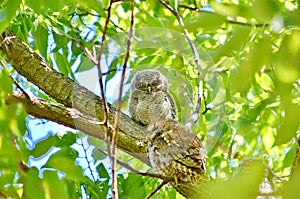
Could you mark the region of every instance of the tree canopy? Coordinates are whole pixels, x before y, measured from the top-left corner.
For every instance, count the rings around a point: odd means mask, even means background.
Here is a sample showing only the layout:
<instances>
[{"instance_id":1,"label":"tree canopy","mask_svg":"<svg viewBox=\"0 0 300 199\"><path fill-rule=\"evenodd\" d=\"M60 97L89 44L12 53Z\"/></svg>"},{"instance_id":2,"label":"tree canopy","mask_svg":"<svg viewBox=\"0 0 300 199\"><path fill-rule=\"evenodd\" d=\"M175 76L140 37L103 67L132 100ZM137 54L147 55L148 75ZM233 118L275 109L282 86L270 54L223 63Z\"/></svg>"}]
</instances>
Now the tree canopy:
<instances>
[{"instance_id":1,"label":"tree canopy","mask_svg":"<svg viewBox=\"0 0 300 199\"><path fill-rule=\"evenodd\" d=\"M29 0L0 1L0 130L0 198L106 198L115 197L112 187L112 170L107 151L107 138L114 135L117 128L117 159L127 164L117 164L118 198L145 198L163 182L152 169L146 156L147 132L143 127L133 121L128 113L128 103L130 82L136 71L148 69L159 69L167 78L178 109L178 119L185 125L195 110L199 118L190 130L202 140L207 155L206 164L207 174L211 176L211 180L200 185L204 198L296 198L300 195L298 186L300 182L299 156L300 92L300 0L267 0L177 1L149 0L145 1L123 0L102 1L92 0L41 1ZM184 198L173 187L164 186L151 198ZM53 123L61 124L72 129L67 129ZM122 85L121 101L119 94Z\"/></svg>"}]
</instances>

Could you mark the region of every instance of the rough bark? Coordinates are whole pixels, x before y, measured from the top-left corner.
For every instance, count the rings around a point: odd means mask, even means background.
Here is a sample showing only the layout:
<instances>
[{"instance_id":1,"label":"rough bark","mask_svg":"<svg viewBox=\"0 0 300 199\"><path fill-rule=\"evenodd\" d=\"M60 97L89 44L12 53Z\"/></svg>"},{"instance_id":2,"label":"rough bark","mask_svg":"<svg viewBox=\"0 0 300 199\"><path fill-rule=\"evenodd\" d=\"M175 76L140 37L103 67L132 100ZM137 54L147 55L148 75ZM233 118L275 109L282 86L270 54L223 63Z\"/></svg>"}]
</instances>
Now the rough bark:
<instances>
[{"instance_id":1,"label":"rough bark","mask_svg":"<svg viewBox=\"0 0 300 199\"><path fill-rule=\"evenodd\" d=\"M14 94L8 100L8 104L17 101L23 103L30 115L43 118L80 130L89 135L102 139L104 138L104 131L101 123L104 117L104 113L102 101L103 100L87 89L81 86L71 79L54 70L51 66L40 57L20 39L13 34L10 30L5 30L0 37L0 51L3 57L19 74L23 76L32 83L37 86L49 96L63 105L55 105L45 101L34 98L29 99L25 96L21 94ZM129 117L121 112L117 147L139 159L149 165L148 159L146 155L146 148L147 144L145 128L136 123ZM200 186L179 185L175 187L177 191L190 198L200 197L199 192ZM116 109L109 103L109 123L114 124Z\"/></svg>"},{"instance_id":2,"label":"rough bark","mask_svg":"<svg viewBox=\"0 0 300 199\"><path fill-rule=\"evenodd\" d=\"M104 132L104 126L98 120L93 117L82 114L81 112L73 108L68 108L39 99L31 96L29 100L23 93L16 92L7 98L6 102L8 105L14 103L22 103L28 113L33 116L39 118L43 118L74 129L80 130L86 134L103 140L105 137ZM118 138L118 148L131 155L137 158L146 164L150 166L149 160L145 153L145 146L140 143L146 143L146 139L135 139L123 132ZM127 121L123 121L124 123L129 122Z\"/></svg>"}]
</instances>

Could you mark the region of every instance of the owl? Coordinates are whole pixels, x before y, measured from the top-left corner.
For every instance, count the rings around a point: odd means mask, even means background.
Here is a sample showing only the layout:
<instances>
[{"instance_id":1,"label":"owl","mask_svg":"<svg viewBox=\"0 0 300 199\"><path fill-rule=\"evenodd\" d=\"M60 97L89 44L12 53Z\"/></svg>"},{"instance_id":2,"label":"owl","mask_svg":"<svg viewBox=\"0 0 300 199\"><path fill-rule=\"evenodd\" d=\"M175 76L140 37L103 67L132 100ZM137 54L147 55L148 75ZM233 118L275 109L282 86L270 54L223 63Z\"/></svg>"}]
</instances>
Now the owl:
<instances>
[{"instance_id":1,"label":"owl","mask_svg":"<svg viewBox=\"0 0 300 199\"><path fill-rule=\"evenodd\" d=\"M156 70L145 70L136 73L132 81L131 88L129 104L129 111L133 119L137 122L145 126L147 126L152 123L158 120L163 120L167 118L172 119L177 119L176 110L176 105L174 99L168 90L169 86L167 79L160 72Z\"/></svg>"},{"instance_id":2,"label":"owl","mask_svg":"<svg viewBox=\"0 0 300 199\"><path fill-rule=\"evenodd\" d=\"M204 179L208 178L206 174L205 163L205 157L206 157L202 143L196 135L194 135L187 130L186 127L179 122L171 119L158 121L148 126L149 137L147 149L147 155L150 161L152 167L160 174L166 177L170 177L174 179L173 185L185 183L196 183Z\"/></svg>"}]
</instances>

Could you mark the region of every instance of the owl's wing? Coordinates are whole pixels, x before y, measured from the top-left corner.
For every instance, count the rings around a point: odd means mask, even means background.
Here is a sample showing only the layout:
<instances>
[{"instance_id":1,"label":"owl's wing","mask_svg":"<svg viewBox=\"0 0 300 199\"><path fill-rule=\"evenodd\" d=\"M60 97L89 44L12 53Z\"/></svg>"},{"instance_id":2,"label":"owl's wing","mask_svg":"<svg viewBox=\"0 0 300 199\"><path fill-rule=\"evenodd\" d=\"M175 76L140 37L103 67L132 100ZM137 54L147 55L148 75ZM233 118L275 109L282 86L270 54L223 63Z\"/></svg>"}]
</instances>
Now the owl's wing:
<instances>
[{"instance_id":1,"label":"owl's wing","mask_svg":"<svg viewBox=\"0 0 300 199\"><path fill-rule=\"evenodd\" d=\"M156 153L157 157L155 157L160 164L161 169L175 163L181 165L182 168L186 168L196 172L197 173L205 173L205 155L203 147L201 142L196 135L189 132L184 126L177 122L170 120L156 122L157 126L153 125L152 132L154 132L152 139L152 143L154 153Z\"/></svg>"},{"instance_id":2,"label":"owl's wing","mask_svg":"<svg viewBox=\"0 0 300 199\"><path fill-rule=\"evenodd\" d=\"M173 157L176 162L194 170L198 170L204 172L205 172L205 155L203 147L201 142L197 136L185 131L184 131L179 132L174 134L171 134L174 145L170 147L170 151L174 150L174 155Z\"/></svg>"},{"instance_id":3,"label":"owl's wing","mask_svg":"<svg viewBox=\"0 0 300 199\"><path fill-rule=\"evenodd\" d=\"M137 90L132 89L130 96L129 103L129 111L133 119L136 120L137 110L138 98L138 94Z\"/></svg>"}]
</instances>

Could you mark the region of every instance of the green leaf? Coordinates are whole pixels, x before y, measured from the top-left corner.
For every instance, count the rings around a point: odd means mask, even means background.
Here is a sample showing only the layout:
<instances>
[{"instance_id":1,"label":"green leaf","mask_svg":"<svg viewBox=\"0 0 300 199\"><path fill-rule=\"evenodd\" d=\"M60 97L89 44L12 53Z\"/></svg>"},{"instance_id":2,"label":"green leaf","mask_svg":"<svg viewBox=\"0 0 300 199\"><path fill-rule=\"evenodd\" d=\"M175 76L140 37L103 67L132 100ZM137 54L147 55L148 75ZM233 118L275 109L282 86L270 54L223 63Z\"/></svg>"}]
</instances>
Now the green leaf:
<instances>
[{"instance_id":1,"label":"green leaf","mask_svg":"<svg viewBox=\"0 0 300 199\"><path fill-rule=\"evenodd\" d=\"M291 167L293 164L295 157L297 149L297 144L294 144L288 151L285 155L284 158L283 162L282 169L289 167Z\"/></svg>"},{"instance_id":2,"label":"green leaf","mask_svg":"<svg viewBox=\"0 0 300 199\"><path fill-rule=\"evenodd\" d=\"M260 160L250 159L245 159L241 164L239 172L230 179L226 181L218 180L212 181L205 185L204 190L211 194L204 198L212 199L214 198L231 199L242 199L240 198L246 199L255 198L259 193L259 186L264 176L264 167Z\"/></svg>"},{"instance_id":3,"label":"green leaf","mask_svg":"<svg viewBox=\"0 0 300 199\"><path fill-rule=\"evenodd\" d=\"M273 91L274 89L274 85L273 81L270 76L264 73L263 72L259 78L257 78L258 85L259 84L261 87L262 88L267 91Z\"/></svg>"},{"instance_id":4,"label":"green leaf","mask_svg":"<svg viewBox=\"0 0 300 199\"><path fill-rule=\"evenodd\" d=\"M288 182L287 182L281 187L280 188L277 192L277 194L281 196L283 198L292 199L296 199L299 197L300 193L300 189L298 188L300 183L300 168L296 168L298 169L295 169L293 173L292 173L290 178Z\"/></svg>"},{"instance_id":5,"label":"green leaf","mask_svg":"<svg viewBox=\"0 0 300 199\"><path fill-rule=\"evenodd\" d=\"M120 197L121 199L123 198L127 198L136 199L145 198L146 194L144 184L144 182L141 176L137 174L129 173L127 178L124 180L125 181L118 186L122 186L122 194ZM132 189L134 186L134 191L132 191Z\"/></svg>"},{"instance_id":6,"label":"green leaf","mask_svg":"<svg viewBox=\"0 0 300 199\"><path fill-rule=\"evenodd\" d=\"M59 36L61 35L53 34L53 38L55 42L56 46L55 49L51 52L56 52L60 49L65 49L67 46L69 42L69 40L65 37Z\"/></svg>"},{"instance_id":7,"label":"green leaf","mask_svg":"<svg viewBox=\"0 0 300 199\"><path fill-rule=\"evenodd\" d=\"M110 179L110 177L106 169L102 163L100 163L96 168L100 176L100 178L106 178Z\"/></svg>"},{"instance_id":8,"label":"green leaf","mask_svg":"<svg viewBox=\"0 0 300 199\"><path fill-rule=\"evenodd\" d=\"M284 37L281 45L279 51L275 54L274 55L274 60L276 60L276 63L274 73L276 78L281 82L285 84L292 84L296 82L300 77L299 63L300 45L300 31L299 30L295 31L294 31L290 34Z\"/></svg>"},{"instance_id":9,"label":"green leaf","mask_svg":"<svg viewBox=\"0 0 300 199\"><path fill-rule=\"evenodd\" d=\"M48 196L49 198L62 199L68 199L69 197L68 191L66 185L64 181L58 178L58 175L56 171L45 170L43 174L43 190L44 192L49 194Z\"/></svg>"},{"instance_id":10,"label":"green leaf","mask_svg":"<svg viewBox=\"0 0 300 199\"><path fill-rule=\"evenodd\" d=\"M0 168L3 169L9 169L13 171L17 169L17 158L13 155L11 155L15 153L14 152L14 148L12 148L11 141L6 138L2 136L0 136ZM2 131L1 133L3 133Z\"/></svg>"},{"instance_id":11,"label":"green leaf","mask_svg":"<svg viewBox=\"0 0 300 199\"><path fill-rule=\"evenodd\" d=\"M106 86L108 81L110 80L116 75L118 67L121 63L119 62L121 61L123 57L119 58L117 58L112 61L108 68L109 68L109 74L106 76L105 81L105 88Z\"/></svg>"},{"instance_id":12,"label":"green leaf","mask_svg":"<svg viewBox=\"0 0 300 199\"><path fill-rule=\"evenodd\" d=\"M83 172L81 168L75 164L75 160L78 156L78 154L74 149L68 148L64 148L53 154L52 154L47 162L43 167L44 168L54 168L59 170L65 173L67 179L75 180L79 180L83 178Z\"/></svg>"},{"instance_id":13,"label":"green leaf","mask_svg":"<svg viewBox=\"0 0 300 199\"><path fill-rule=\"evenodd\" d=\"M253 50L248 54L246 59L241 61L237 71L235 71L232 75L231 85L232 93L239 92L244 93L249 89L250 85L250 80L254 77L255 73L259 71L259 69L265 65L269 64L271 53L270 55L271 49L271 44L269 40L265 39L263 39L259 44L255 46ZM263 53L264 57L257 59L257 57L260 57ZM243 38L245 36L239 35Z\"/></svg>"},{"instance_id":14,"label":"green leaf","mask_svg":"<svg viewBox=\"0 0 300 199\"><path fill-rule=\"evenodd\" d=\"M32 155L36 158L41 156L47 153L53 146L57 145L58 141L58 140L57 136L53 135L55 136L50 135L50 136L43 140L38 142L35 146L33 150L32 151Z\"/></svg>"},{"instance_id":15,"label":"green leaf","mask_svg":"<svg viewBox=\"0 0 300 199\"><path fill-rule=\"evenodd\" d=\"M35 199L46 199L46 193L44 190L43 184L42 181L39 176L39 172L36 168L32 167L26 174L24 184L24 193L26 197L26 198Z\"/></svg>"},{"instance_id":16,"label":"green leaf","mask_svg":"<svg viewBox=\"0 0 300 199\"><path fill-rule=\"evenodd\" d=\"M7 94L12 93L12 85L13 83L9 76L9 74L7 70L3 69L4 70L0 70L0 83L1 81L0 88L0 94L1 100L4 100Z\"/></svg>"},{"instance_id":17,"label":"green leaf","mask_svg":"<svg viewBox=\"0 0 300 199\"><path fill-rule=\"evenodd\" d=\"M68 74L71 74L72 72L69 66L69 63L67 59L67 55L63 55L58 52L53 54L60 72L65 75L68 76Z\"/></svg>"},{"instance_id":18,"label":"green leaf","mask_svg":"<svg viewBox=\"0 0 300 199\"><path fill-rule=\"evenodd\" d=\"M273 102L274 102L275 98L274 95L272 95L270 96L256 104L255 105L253 108L249 109L249 113L248 115L251 120L256 120L261 114L265 109L265 108Z\"/></svg>"},{"instance_id":19,"label":"green leaf","mask_svg":"<svg viewBox=\"0 0 300 199\"><path fill-rule=\"evenodd\" d=\"M8 106L8 111L10 127L11 131L12 131L16 134L22 136L26 133L26 122L25 117L26 119L27 114L22 104L20 103L16 103L18 104L12 104Z\"/></svg>"},{"instance_id":20,"label":"green leaf","mask_svg":"<svg viewBox=\"0 0 300 199\"><path fill-rule=\"evenodd\" d=\"M107 198L107 195L109 190L111 186L109 184L110 180L108 179L104 181L101 181L97 182L96 187L95 185L95 190L99 193L99 197L97 198ZM99 191L99 187L100 189L100 194Z\"/></svg>"},{"instance_id":21,"label":"green leaf","mask_svg":"<svg viewBox=\"0 0 300 199\"><path fill-rule=\"evenodd\" d=\"M232 4L221 3L212 1L210 4L211 8L213 8L216 13L220 14L220 15L233 17L234 16L238 16L239 12L239 6Z\"/></svg>"},{"instance_id":22,"label":"green leaf","mask_svg":"<svg viewBox=\"0 0 300 199\"><path fill-rule=\"evenodd\" d=\"M16 15L19 9L22 2L21 0L15 0L11 1L6 1L4 6L0 9L0 33L1 33L6 29L10 22Z\"/></svg>"},{"instance_id":23,"label":"green leaf","mask_svg":"<svg viewBox=\"0 0 300 199\"><path fill-rule=\"evenodd\" d=\"M273 145L275 140L272 128L269 126L264 126L263 128L262 126L261 132L260 132L262 136L263 143L265 147L265 148L267 151L270 150Z\"/></svg>"},{"instance_id":24,"label":"green leaf","mask_svg":"<svg viewBox=\"0 0 300 199\"><path fill-rule=\"evenodd\" d=\"M100 160L101 160L107 157L107 155L106 155L100 151L99 152L98 148L102 148L100 149L105 151L107 149L102 149L106 147L101 147L97 146L93 151L93 153L92 154L95 159Z\"/></svg>"},{"instance_id":25,"label":"green leaf","mask_svg":"<svg viewBox=\"0 0 300 199\"><path fill-rule=\"evenodd\" d=\"M48 29L44 27L44 25L41 21L37 26L32 32L32 33L34 37L34 42L36 47L39 51L40 54L45 58L47 58L48 39Z\"/></svg>"},{"instance_id":26,"label":"green leaf","mask_svg":"<svg viewBox=\"0 0 300 199\"><path fill-rule=\"evenodd\" d=\"M77 140L78 135L72 132L67 132L65 133L62 134L64 135L60 136L59 134L55 135L59 138L57 143L56 146L59 147L69 147L75 143L76 143L76 138Z\"/></svg>"},{"instance_id":27,"label":"green leaf","mask_svg":"<svg viewBox=\"0 0 300 199\"><path fill-rule=\"evenodd\" d=\"M199 12L194 15L185 19L185 24L186 28L190 31L194 31L200 29L198 28L202 28L206 30L212 30L219 29L226 19L224 16L219 15L215 13L203 12Z\"/></svg>"},{"instance_id":28,"label":"green leaf","mask_svg":"<svg viewBox=\"0 0 300 199\"><path fill-rule=\"evenodd\" d=\"M247 40L249 35L251 31L251 28L249 27L239 27L233 30L232 36L231 36L226 40L224 45L222 45L218 48L216 50L212 56L214 62L218 62L219 59L223 56L230 56L230 53L233 51L239 51L242 45L244 45L246 40ZM240 39L243 38L242 40Z\"/></svg>"},{"instance_id":29,"label":"green leaf","mask_svg":"<svg viewBox=\"0 0 300 199\"><path fill-rule=\"evenodd\" d=\"M283 122L280 127L277 134L274 145L280 145L289 141L296 136L296 133L299 128L300 124L300 117L296 117L299 115L300 111L300 106L297 104L289 104L285 110L285 115L283 119Z\"/></svg>"},{"instance_id":30,"label":"green leaf","mask_svg":"<svg viewBox=\"0 0 300 199\"><path fill-rule=\"evenodd\" d=\"M255 0L253 4L253 8L252 12L255 14L253 15L265 22L267 20L271 20L274 16L279 10L277 8L277 1L271 0Z\"/></svg>"},{"instance_id":31,"label":"green leaf","mask_svg":"<svg viewBox=\"0 0 300 199\"><path fill-rule=\"evenodd\" d=\"M165 27L163 21L162 23L161 19L154 17L151 15L147 13L146 14L147 25L150 27L156 27L163 28Z\"/></svg>"},{"instance_id":32,"label":"green leaf","mask_svg":"<svg viewBox=\"0 0 300 199\"><path fill-rule=\"evenodd\" d=\"M82 61L81 61L79 66L75 72L75 73L80 72L86 71L91 69L95 67L95 64L89 59L84 56L82 56Z\"/></svg>"}]
</instances>

